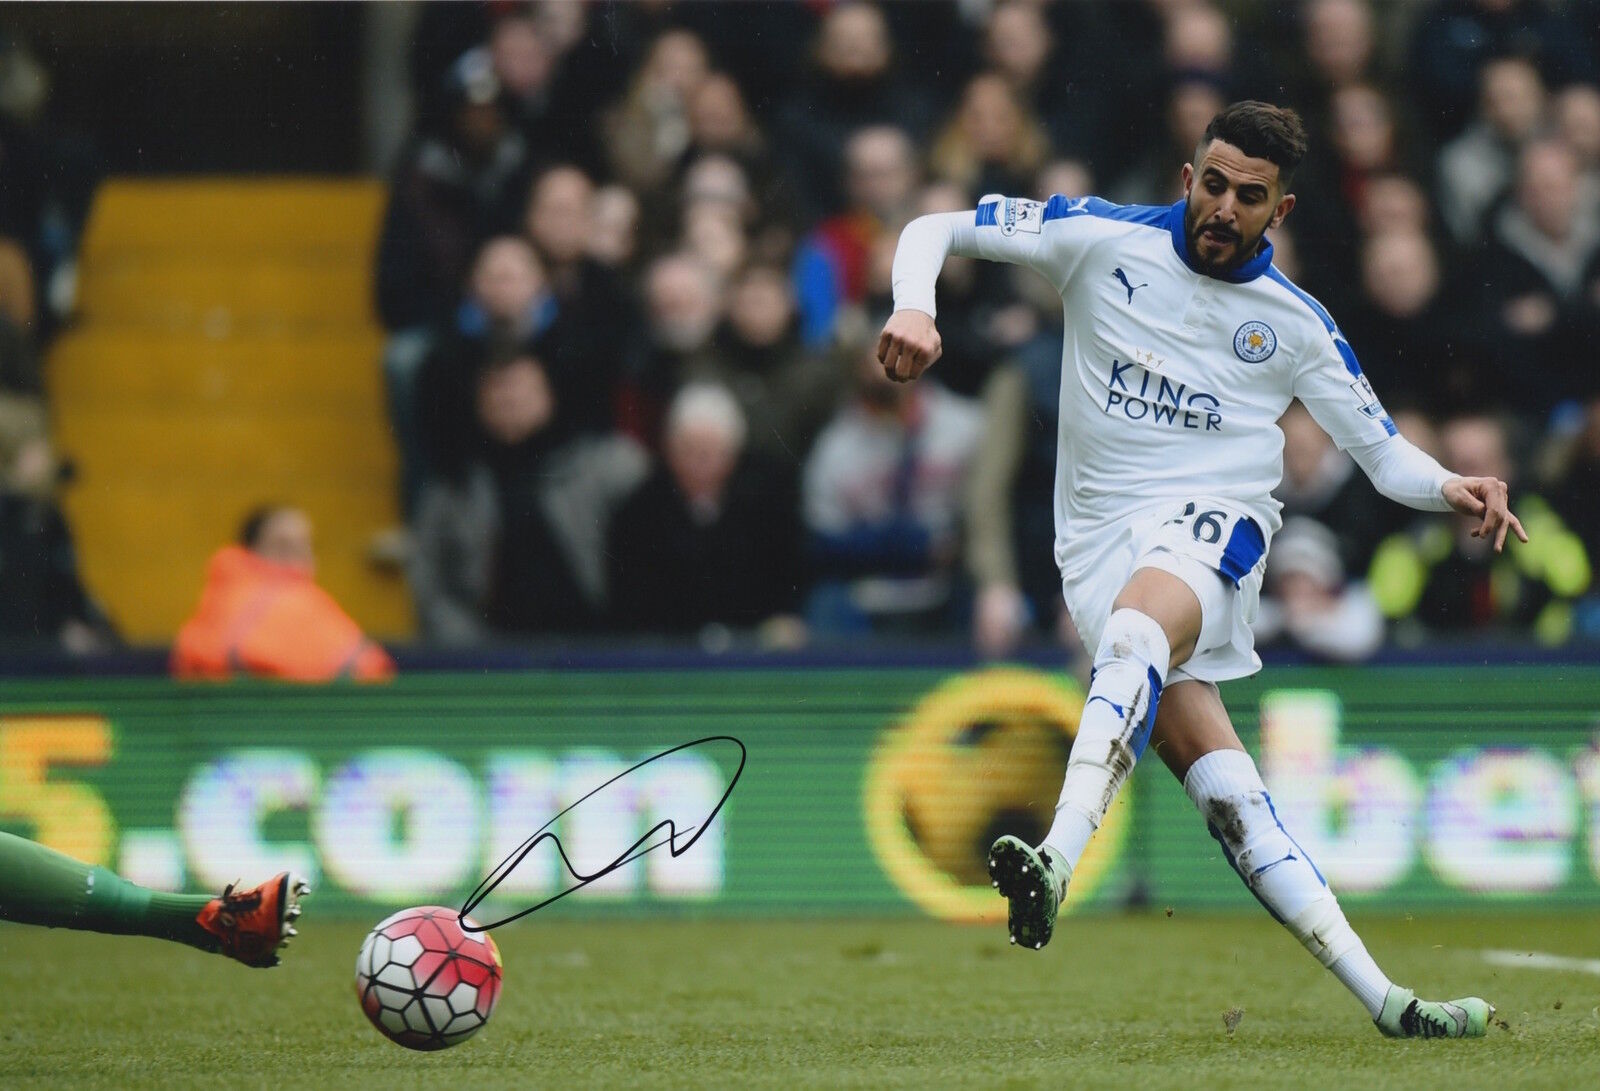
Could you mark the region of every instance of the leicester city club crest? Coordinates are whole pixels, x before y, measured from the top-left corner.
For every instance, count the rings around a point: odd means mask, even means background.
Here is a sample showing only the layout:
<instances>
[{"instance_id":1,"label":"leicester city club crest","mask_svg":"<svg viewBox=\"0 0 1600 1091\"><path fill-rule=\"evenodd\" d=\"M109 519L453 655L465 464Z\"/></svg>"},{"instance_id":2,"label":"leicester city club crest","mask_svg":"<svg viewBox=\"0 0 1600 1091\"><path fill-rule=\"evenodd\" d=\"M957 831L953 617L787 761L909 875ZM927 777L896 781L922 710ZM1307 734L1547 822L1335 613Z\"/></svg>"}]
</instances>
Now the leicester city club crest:
<instances>
[{"instance_id":1,"label":"leicester city club crest","mask_svg":"<svg viewBox=\"0 0 1600 1091\"><path fill-rule=\"evenodd\" d=\"M1236 332L1233 343L1234 351L1239 358L1250 363L1258 363L1270 358L1277 348L1277 338L1271 327L1260 321L1250 321L1243 324Z\"/></svg>"}]
</instances>

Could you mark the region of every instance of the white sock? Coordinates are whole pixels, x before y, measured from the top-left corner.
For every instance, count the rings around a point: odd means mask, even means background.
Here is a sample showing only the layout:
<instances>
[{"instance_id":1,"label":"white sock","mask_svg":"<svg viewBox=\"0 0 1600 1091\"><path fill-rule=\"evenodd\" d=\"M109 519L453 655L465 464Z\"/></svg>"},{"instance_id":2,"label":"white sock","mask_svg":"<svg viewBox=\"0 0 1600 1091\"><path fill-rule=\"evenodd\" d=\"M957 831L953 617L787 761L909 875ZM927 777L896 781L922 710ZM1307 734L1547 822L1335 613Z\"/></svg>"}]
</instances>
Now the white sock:
<instances>
[{"instance_id":1,"label":"white sock","mask_svg":"<svg viewBox=\"0 0 1600 1091\"><path fill-rule=\"evenodd\" d=\"M1200 810L1234 868L1258 900L1365 1005L1375 1020L1391 983L1366 951L1313 862L1282 826L1252 758L1241 750L1219 750L1204 755L1192 765L1184 781L1185 789Z\"/></svg>"},{"instance_id":2,"label":"white sock","mask_svg":"<svg viewBox=\"0 0 1600 1091\"><path fill-rule=\"evenodd\" d=\"M1358 946L1327 967L1357 998L1367 1009L1374 1020L1379 1019L1387 993L1392 983L1377 965L1365 948L1358 940Z\"/></svg>"},{"instance_id":3,"label":"white sock","mask_svg":"<svg viewBox=\"0 0 1600 1091\"><path fill-rule=\"evenodd\" d=\"M1170 659L1169 643L1160 625L1147 615L1133 609L1119 609L1109 617L1095 659L1095 673L1074 741L1053 823L1043 842L1070 869L1075 867L1088 842L1147 743Z\"/></svg>"}]
</instances>

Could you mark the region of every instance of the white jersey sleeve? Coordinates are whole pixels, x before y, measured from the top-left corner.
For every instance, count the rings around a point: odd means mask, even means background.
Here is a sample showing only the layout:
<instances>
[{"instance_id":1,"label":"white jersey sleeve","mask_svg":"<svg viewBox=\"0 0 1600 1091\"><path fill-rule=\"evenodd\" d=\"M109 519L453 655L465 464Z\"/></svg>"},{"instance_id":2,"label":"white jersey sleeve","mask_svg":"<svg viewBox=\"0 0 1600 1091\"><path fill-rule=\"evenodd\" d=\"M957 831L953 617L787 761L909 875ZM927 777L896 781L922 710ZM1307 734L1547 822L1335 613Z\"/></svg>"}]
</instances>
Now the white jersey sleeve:
<instances>
[{"instance_id":1,"label":"white jersey sleeve","mask_svg":"<svg viewBox=\"0 0 1600 1091\"><path fill-rule=\"evenodd\" d=\"M1343 451L1378 442L1396 434L1395 427L1359 366L1354 354L1338 329L1328 322L1327 336L1316 339L1301 356L1293 376L1292 393L1305 405L1319 425Z\"/></svg>"},{"instance_id":2,"label":"white jersey sleeve","mask_svg":"<svg viewBox=\"0 0 1600 1091\"><path fill-rule=\"evenodd\" d=\"M1320 304L1311 307L1322 321L1327 332L1305 353L1293 379L1293 394L1304 403L1318 424L1342 450L1349 452L1381 493L1393 500L1421 510L1451 510L1442 493L1444 482L1451 476L1438 462L1401 436L1376 395L1348 342Z\"/></svg>"},{"instance_id":3,"label":"white jersey sleeve","mask_svg":"<svg viewBox=\"0 0 1600 1091\"><path fill-rule=\"evenodd\" d=\"M1428 454L1398 434L1364 447L1353 447L1348 450L1378 490L1388 498L1418 510L1447 511L1452 509L1443 494L1443 486L1452 475Z\"/></svg>"},{"instance_id":4,"label":"white jersey sleeve","mask_svg":"<svg viewBox=\"0 0 1600 1091\"><path fill-rule=\"evenodd\" d=\"M972 211L926 215L910 222L901 234L893 267L895 309L914 309L935 316L934 283L946 257L952 254L1027 266L1045 276L1059 291L1075 265L1082 233L1071 214L1095 197L1070 200L1059 195L1046 201L988 195Z\"/></svg>"}]
</instances>

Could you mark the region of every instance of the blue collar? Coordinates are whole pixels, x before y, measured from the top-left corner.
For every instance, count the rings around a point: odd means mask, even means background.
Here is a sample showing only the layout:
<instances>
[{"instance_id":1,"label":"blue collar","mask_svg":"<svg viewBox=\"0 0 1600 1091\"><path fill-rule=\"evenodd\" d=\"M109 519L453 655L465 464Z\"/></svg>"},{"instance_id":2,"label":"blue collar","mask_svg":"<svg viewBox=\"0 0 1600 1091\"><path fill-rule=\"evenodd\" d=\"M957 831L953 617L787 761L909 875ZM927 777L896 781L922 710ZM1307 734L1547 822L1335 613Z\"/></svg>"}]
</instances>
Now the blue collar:
<instances>
[{"instance_id":1,"label":"blue collar","mask_svg":"<svg viewBox=\"0 0 1600 1091\"><path fill-rule=\"evenodd\" d=\"M1191 258L1188 248L1185 227L1186 200L1180 200L1168 208L1165 224L1171 236L1173 247L1180 260L1195 273L1234 283L1250 282L1265 274L1272 265L1273 251L1270 241L1263 240L1264 245L1258 253L1242 265L1221 274L1211 273L1197 267Z\"/></svg>"}]
</instances>

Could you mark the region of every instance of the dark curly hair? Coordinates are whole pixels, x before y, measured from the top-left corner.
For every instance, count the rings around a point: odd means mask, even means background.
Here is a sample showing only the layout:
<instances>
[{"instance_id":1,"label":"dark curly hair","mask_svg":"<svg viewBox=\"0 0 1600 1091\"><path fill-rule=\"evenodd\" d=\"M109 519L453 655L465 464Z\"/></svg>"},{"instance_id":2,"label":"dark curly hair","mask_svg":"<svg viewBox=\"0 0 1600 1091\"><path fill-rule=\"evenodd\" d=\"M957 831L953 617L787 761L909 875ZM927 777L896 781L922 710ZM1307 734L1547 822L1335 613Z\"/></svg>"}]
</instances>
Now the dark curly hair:
<instances>
[{"instance_id":1,"label":"dark curly hair","mask_svg":"<svg viewBox=\"0 0 1600 1091\"><path fill-rule=\"evenodd\" d=\"M1209 122L1196 150L1197 164L1206 147L1214 140L1221 140L1238 148L1248 157L1268 159L1279 168L1281 186L1286 189L1307 151L1308 137L1300 116L1292 109L1254 100L1232 103Z\"/></svg>"}]
</instances>

